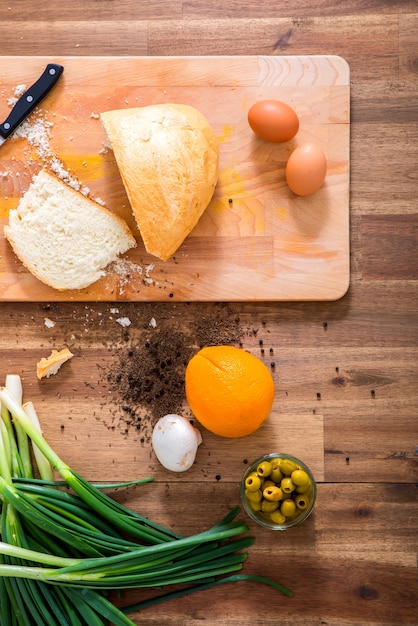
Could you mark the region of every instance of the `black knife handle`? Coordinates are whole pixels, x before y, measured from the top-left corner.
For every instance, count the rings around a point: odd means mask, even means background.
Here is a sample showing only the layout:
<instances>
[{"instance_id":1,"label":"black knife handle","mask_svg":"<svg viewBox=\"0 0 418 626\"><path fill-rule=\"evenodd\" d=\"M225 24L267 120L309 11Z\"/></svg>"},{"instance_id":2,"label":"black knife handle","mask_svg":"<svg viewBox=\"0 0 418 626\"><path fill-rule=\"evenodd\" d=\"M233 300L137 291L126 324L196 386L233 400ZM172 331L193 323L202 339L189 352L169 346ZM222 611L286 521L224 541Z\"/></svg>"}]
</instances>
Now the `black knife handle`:
<instances>
[{"instance_id":1,"label":"black knife handle","mask_svg":"<svg viewBox=\"0 0 418 626\"><path fill-rule=\"evenodd\" d=\"M0 136L5 139L10 136L24 120L39 104L54 86L62 74L64 67L60 65L51 63L46 68L40 77L19 99L14 106L11 112L5 121L0 124Z\"/></svg>"}]
</instances>

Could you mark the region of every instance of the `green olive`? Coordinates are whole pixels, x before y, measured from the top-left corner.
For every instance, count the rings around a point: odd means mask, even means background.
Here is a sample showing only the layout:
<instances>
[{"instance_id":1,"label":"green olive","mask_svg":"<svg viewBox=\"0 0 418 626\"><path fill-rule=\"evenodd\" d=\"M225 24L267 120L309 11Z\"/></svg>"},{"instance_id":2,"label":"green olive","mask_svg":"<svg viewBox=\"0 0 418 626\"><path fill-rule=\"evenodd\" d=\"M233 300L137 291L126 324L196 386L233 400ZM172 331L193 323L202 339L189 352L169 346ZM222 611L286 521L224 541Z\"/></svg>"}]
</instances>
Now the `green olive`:
<instances>
[{"instance_id":1,"label":"green olive","mask_svg":"<svg viewBox=\"0 0 418 626\"><path fill-rule=\"evenodd\" d=\"M254 472L247 477L245 482L245 486L247 490L253 492L258 490L261 488L262 482L259 476Z\"/></svg>"},{"instance_id":2,"label":"green olive","mask_svg":"<svg viewBox=\"0 0 418 626\"><path fill-rule=\"evenodd\" d=\"M289 476L293 473L292 472L298 469L299 469L297 464L291 460L289 459L281 459L280 466L280 468L282 472L285 476Z\"/></svg>"},{"instance_id":3,"label":"green olive","mask_svg":"<svg viewBox=\"0 0 418 626\"><path fill-rule=\"evenodd\" d=\"M283 497L283 493L281 489L275 485L274 486L270 486L264 489L263 490L262 494L264 498L265 499L269 501L278 501L282 499Z\"/></svg>"},{"instance_id":4,"label":"green olive","mask_svg":"<svg viewBox=\"0 0 418 626\"><path fill-rule=\"evenodd\" d=\"M277 509L269 514L270 520L276 524L283 524L287 521L286 520L285 516Z\"/></svg>"},{"instance_id":5,"label":"green olive","mask_svg":"<svg viewBox=\"0 0 418 626\"><path fill-rule=\"evenodd\" d=\"M256 491L253 491L245 490L245 495L247 500L251 502L261 502L262 498L262 492L260 489Z\"/></svg>"},{"instance_id":6,"label":"green olive","mask_svg":"<svg viewBox=\"0 0 418 626\"><path fill-rule=\"evenodd\" d=\"M280 483L282 479L284 476L279 467L275 468L273 468L270 476L271 480L272 480L276 483Z\"/></svg>"},{"instance_id":7,"label":"green olive","mask_svg":"<svg viewBox=\"0 0 418 626\"><path fill-rule=\"evenodd\" d=\"M261 511L261 501L256 502L254 501L249 500L248 503L251 509L255 512Z\"/></svg>"},{"instance_id":8,"label":"green olive","mask_svg":"<svg viewBox=\"0 0 418 626\"><path fill-rule=\"evenodd\" d=\"M309 506L309 500L310 502L309 496L308 498L306 494L299 494L295 497L294 501L298 509L303 511L304 510Z\"/></svg>"},{"instance_id":9,"label":"green olive","mask_svg":"<svg viewBox=\"0 0 418 626\"><path fill-rule=\"evenodd\" d=\"M276 482L272 480L268 479L262 483L262 487L261 490L264 491L264 489L268 488L269 487L274 487L276 486Z\"/></svg>"},{"instance_id":10,"label":"green olive","mask_svg":"<svg viewBox=\"0 0 418 626\"><path fill-rule=\"evenodd\" d=\"M310 484L310 480L309 476L305 471L301 469L297 469L292 472L291 477L291 478L295 485L299 486L308 485Z\"/></svg>"},{"instance_id":11,"label":"green olive","mask_svg":"<svg viewBox=\"0 0 418 626\"><path fill-rule=\"evenodd\" d=\"M278 509L279 503L278 501L268 501L270 500L263 499L261 503L261 510L266 513L269 513L277 509Z\"/></svg>"},{"instance_id":12,"label":"green olive","mask_svg":"<svg viewBox=\"0 0 418 626\"><path fill-rule=\"evenodd\" d=\"M296 486L296 487L295 491L298 493L304 493L308 492L311 488L311 484L309 483L310 484Z\"/></svg>"},{"instance_id":13,"label":"green olive","mask_svg":"<svg viewBox=\"0 0 418 626\"><path fill-rule=\"evenodd\" d=\"M285 493L290 493L294 491L295 489L295 485L290 477L286 477L281 480L281 490Z\"/></svg>"},{"instance_id":14,"label":"green olive","mask_svg":"<svg viewBox=\"0 0 418 626\"><path fill-rule=\"evenodd\" d=\"M270 476L272 469L271 463L268 461L262 461L257 467L257 473L264 478Z\"/></svg>"},{"instance_id":15,"label":"green olive","mask_svg":"<svg viewBox=\"0 0 418 626\"><path fill-rule=\"evenodd\" d=\"M296 510L296 505L293 499L287 499L282 502L280 508L281 513L286 517L292 517L295 513L297 509Z\"/></svg>"}]
</instances>

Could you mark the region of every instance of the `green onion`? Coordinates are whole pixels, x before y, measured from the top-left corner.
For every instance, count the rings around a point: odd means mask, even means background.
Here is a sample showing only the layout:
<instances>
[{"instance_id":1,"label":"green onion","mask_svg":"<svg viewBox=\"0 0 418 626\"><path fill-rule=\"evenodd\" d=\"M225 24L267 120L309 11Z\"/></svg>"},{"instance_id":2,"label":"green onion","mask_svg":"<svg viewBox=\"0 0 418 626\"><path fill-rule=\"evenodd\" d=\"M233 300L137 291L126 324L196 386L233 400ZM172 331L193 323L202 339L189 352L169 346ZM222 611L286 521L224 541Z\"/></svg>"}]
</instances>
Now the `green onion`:
<instances>
[{"instance_id":1,"label":"green onion","mask_svg":"<svg viewBox=\"0 0 418 626\"><path fill-rule=\"evenodd\" d=\"M175 534L160 527L146 518L132 512L114 501L80 476L61 460L48 444L39 431L33 424L22 408L4 388L0 390L0 399L13 416L14 421L18 423L46 458L55 470L59 472L65 481L89 506L106 519L113 523L116 519L120 529L131 534L139 539L152 542L157 541L166 541L178 537Z\"/></svg>"},{"instance_id":2,"label":"green onion","mask_svg":"<svg viewBox=\"0 0 418 626\"><path fill-rule=\"evenodd\" d=\"M235 573L241 570L248 556L245 550L253 544L253 538L246 535L248 528L244 522L236 520L240 508L235 507L209 530L187 537L183 537L118 503L103 492L107 488L115 489L150 482L151 478L110 485L95 485L84 479L59 458L43 437L33 403L22 404L22 391L19 377L7 377L7 385L0 389L1 416L0 431L0 625L17 626L53 625L57 623L70 626L101 626L110 622L118 626L134 625L126 614L166 600L226 583L244 580L266 584L290 597L292 592L268 578ZM164 588L173 584L182 588L121 609L113 605L105 596L106 591L136 588ZM59 473L62 480L54 481L54 471ZM32 469L31 444L35 463ZM34 478L34 469L40 477Z\"/></svg>"}]
</instances>

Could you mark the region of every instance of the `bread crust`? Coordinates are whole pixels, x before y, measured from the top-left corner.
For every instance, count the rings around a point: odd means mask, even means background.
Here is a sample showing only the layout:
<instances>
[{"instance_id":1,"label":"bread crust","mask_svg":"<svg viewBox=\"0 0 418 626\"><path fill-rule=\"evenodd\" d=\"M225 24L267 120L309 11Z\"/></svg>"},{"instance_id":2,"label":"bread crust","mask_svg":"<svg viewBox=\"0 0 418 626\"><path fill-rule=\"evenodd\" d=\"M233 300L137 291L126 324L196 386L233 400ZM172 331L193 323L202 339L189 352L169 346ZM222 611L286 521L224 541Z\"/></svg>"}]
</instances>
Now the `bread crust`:
<instances>
[{"instance_id":1,"label":"bread crust","mask_svg":"<svg viewBox=\"0 0 418 626\"><path fill-rule=\"evenodd\" d=\"M165 261L172 256L196 225L213 196L219 173L219 158L218 141L206 117L191 105L167 103L136 108L108 111L101 114L102 123L110 143L139 229L147 252Z\"/></svg>"},{"instance_id":2,"label":"bread crust","mask_svg":"<svg viewBox=\"0 0 418 626\"><path fill-rule=\"evenodd\" d=\"M43 357L38 361L37 366L37 377L39 380L45 377L50 377L51 375L55 375L63 364L74 356L69 349L66 347L59 351L53 349L49 357Z\"/></svg>"}]
</instances>

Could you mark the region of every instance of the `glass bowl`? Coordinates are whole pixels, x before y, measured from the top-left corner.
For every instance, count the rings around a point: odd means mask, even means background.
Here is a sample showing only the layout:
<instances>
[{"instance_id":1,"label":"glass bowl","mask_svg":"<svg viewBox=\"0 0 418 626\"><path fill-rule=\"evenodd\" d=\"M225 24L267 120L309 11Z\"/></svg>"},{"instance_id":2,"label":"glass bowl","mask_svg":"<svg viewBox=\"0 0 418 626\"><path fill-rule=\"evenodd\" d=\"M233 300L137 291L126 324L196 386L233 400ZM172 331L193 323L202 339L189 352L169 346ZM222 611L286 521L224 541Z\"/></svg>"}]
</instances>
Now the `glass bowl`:
<instances>
[{"instance_id":1,"label":"glass bowl","mask_svg":"<svg viewBox=\"0 0 418 626\"><path fill-rule=\"evenodd\" d=\"M289 454L281 453L270 453L260 457L249 466L243 476L240 486L240 494L243 507L250 518L263 527L273 530L286 530L302 523L311 513L315 503L317 494L316 483L311 471L302 461ZM287 481L282 484L280 474L285 478L291 478L292 471L296 469L302 470L305 474L294 475L295 480L302 484L296 485L292 480L290 485ZM276 470L272 475L268 474L269 468L273 466L280 465L280 473ZM266 483L268 499L263 496L262 483ZM294 504L283 505L283 501L292 499ZM278 492L274 488L281 489L282 498ZM290 462L287 464L282 462L286 460ZM248 490L248 486L252 487L252 491ZM275 513L268 510L274 508ZM262 466L266 461L269 465ZM309 479L307 484L306 475ZM282 510L287 515L283 515Z\"/></svg>"}]
</instances>

